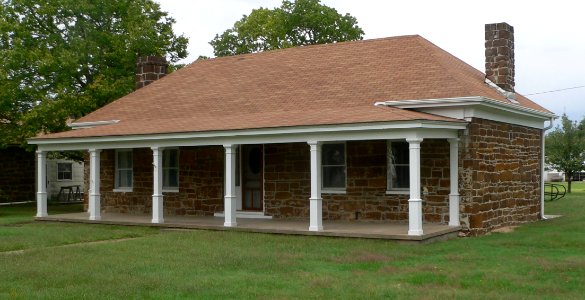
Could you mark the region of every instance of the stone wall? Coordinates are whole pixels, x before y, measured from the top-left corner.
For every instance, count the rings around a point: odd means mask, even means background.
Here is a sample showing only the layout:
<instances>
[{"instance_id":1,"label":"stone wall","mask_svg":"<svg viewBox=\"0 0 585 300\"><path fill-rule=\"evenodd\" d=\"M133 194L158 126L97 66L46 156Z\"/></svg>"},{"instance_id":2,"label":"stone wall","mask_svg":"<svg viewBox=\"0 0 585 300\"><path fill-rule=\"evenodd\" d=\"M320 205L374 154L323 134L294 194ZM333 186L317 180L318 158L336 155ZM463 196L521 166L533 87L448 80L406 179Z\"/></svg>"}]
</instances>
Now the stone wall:
<instances>
[{"instance_id":1,"label":"stone wall","mask_svg":"<svg viewBox=\"0 0 585 300\"><path fill-rule=\"evenodd\" d=\"M181 147L179 153L179 192L164 192L164 214L169 215L211 215L215 212L223 211L223 147L207 146L209 147ZM151 214L153 189L152 150L144 148L133 150L133 187L132 192L114 192L115 150L105 150L101 152L101 203L102 211L136 214ZM89 163L86 156L86 186L89 187ZM87 207L87 197L83 197L85 202ZM86 188L86 195L89 194Z\"/></svg>"},{"instance_id":2,"label":"stone wall","mask_svg":"<svg viewBox=\"0 0 585 300\"><path fill-rule=\"evenodd\" d=\"M347 183L346 194L333 194L323 193L323 220L337 220L404 221L408 220L408 195L386 195L387 170L386 161L387 141L380 141L354 141L346 143L347 159ZM310 195L310 167L309 146L305 143L275 144L265 145L265 213L276 218L308 218L309 212L308 204ZM421 169L421 184L424 188L423 203L424 217L426 222L448 223L449 165L449 146L446 140L427 140L422 143L421 156L424 165Z\"/></svg>"},{"instance_id":3,"label":"stone wall","mask_svg":"<svg viewBox=\"0 0 585 300\"><path fill-rule=\"evenodd\" d=\"M515 225L540 219L541 139L542 130L481 119L473 119L460 143L460 184L462 225L468 228L470 234L475 235L483 234L499 227Z\"/></svg>"},{"instance_id":4,"label":"stone wall","mask_svg":"<svg viewBox=\"0 0 585 300\"><path fill-rule=\"evenodd\" d=\"M8 147L4 149L0 149L0 202L10 202L31 201L35 201L35 153L27 151L18 147Z\"/></svg>"}]
</instances>

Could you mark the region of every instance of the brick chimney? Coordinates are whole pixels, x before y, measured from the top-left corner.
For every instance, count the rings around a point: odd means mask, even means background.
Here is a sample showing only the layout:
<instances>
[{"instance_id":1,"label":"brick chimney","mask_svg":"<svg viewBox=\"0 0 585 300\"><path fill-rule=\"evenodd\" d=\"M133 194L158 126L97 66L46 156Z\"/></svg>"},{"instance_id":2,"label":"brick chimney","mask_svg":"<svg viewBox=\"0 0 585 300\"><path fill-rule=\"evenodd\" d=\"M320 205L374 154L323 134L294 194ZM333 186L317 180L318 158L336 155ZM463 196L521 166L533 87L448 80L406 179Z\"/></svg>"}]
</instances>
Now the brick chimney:
<instances>
[{"instance_id":1,"label":"brick chimney","mask_svg":"<svg viewBox=\"0 0 585 300\"><path fill-rule=\"evenodd\" d=\"M136 64L135 81L135 90L139 89L163 77L167 74L167 67L168 65L164 57L154 56L144 56L139 58Z\"/></svg>"},{"instance_id":2,"label":"brick chimney","mask_svg":"<svg viewBox=\"0 0 585 300\"><path fill-rule=\"evenodd\" d=\"M513 93L515 84L514 79L515 74L514 59L514 31L513 27L506 23L485 24L485 73L487 78L505 91Z\"/></svg>"}]
</instances>

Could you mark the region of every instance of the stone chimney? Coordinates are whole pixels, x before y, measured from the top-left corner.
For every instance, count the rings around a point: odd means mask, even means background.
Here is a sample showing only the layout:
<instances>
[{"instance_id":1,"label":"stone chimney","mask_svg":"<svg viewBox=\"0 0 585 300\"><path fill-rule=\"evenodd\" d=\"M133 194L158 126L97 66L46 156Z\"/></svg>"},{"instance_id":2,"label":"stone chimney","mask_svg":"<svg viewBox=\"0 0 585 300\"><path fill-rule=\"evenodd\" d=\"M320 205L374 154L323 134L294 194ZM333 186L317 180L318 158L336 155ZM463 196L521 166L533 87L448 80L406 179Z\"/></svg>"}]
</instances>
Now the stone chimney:
<instances>
[{"instance_id":1,"label":"stone chimney","mask_svg":"<svg viewBox=\"0 0 585 300\"><path fill-rule=\"evenodd\" d=\"M136 64L135 81L135 88L136 90L141 88L163 77L167 74L167 67L168 65L164 57L154 56L144 56L139 58Z\"/></svg>"},{"instance_id":2,"label":"stone chimney","mask_svg":"<svg viewBox=\"0 0 585 300\"><path fill-rule=\"evenodd\" d=\"M514 31L513 27L506 23L485 24L485 73L487 78L505 91L513 93L515 84L514 79L515 74L514 57Z\"/></svg>"}]
</instances>

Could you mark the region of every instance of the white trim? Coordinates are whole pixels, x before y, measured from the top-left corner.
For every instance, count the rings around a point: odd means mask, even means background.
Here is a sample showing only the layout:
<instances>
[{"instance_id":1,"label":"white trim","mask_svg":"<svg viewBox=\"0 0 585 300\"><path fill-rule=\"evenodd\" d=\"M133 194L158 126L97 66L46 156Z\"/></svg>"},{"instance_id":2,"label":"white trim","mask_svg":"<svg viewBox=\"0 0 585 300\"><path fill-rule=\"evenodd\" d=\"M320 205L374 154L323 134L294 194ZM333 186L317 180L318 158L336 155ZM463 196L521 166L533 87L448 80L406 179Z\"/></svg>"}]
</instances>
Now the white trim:
<instances>
[{"instance_id":1,"label":"white trim","mask_svg":"<svg viewBox=\"0 0 585 300\"><path fill-rule=\"evenodd\" d=\"M73 129L78 129L89 128L98 126L109 125L118 123L121 120L110 120L108 121L100 121L90 122L72 123L68 124L69 127Z\"/></svg>"},{"instance_id":2,"label":"white trim","mask_svg":"<svg viewBox=\"0 0 585 300\"><path fill-rule=\"evenodd\" d=\"M133 188L116 188L112 190L113 192L122 193L126 193L133 192Z\"/></svg>"},{"instance_id":3,"label":"white trim","mask_svg":"<svg viewBox=\"0 0 585 300\"><path fill-rule=\"evenodd\" d=\"M410 194L410 190L408 189L401 190L397 189L393 189L395 190L386 190L385 194L388 195L408 195Z\"/></svg>"},{"instance_id":4,"label":"white trim","mask_svg":"<svg viewBox=\"0 0 585 300\"><path fill-rule=\"evenodd\" d=\"M179 188L178 187L176 188L164 188L163 186L162 192L165 193L177 193L179 192Z\"/></svg>"},{"instance_id":5,"label":"white trim","mask_svg":"<svg viewBox=\"0 0 585 300\"><path fill-rule=\"evenodd\" d=\"M446 98L412 100L399 100L393 101L393 100L378 102L375 103L376 106L388 106L402 108L404 109L411 108L449 107L459 106L482 105L518 114L525 115L545 120L556 116L552 113L546 112L522 106L518 104L504 102L481 96L474 96L470 97Z\"/></svg>"},{"instance_id":6,"label":"white trim","mask_svg":"<svg viewBox=\"0 0 585 300\"><path fill-rule=\"evenodd\" d=\"M322 189L321 192L323 194L345 194L347 193L346 188L340 189L336 189L328 188L326 189ZM346 179L347 181L347 178Z\"/></svg>"},{"instance_id":7,"label":"white trim","mask_svg":"<svg viewBox=\"0 0 585 300\"><path fill-rule=\"evenodd\" d=\"M329 141L369 140L382 139L399 139L420 137L427 138L448 138L457 137L457 130L463 130L467 127L467 122L459 122L415 120L413 121L387 122L314 126L303 126L280 128L271 128L244 130L235 130L200 132L135 135L91 137L77 138L37 138L29 139L27 143L37 145L44 150L49 151L82 150L94 147L99 144L101 149L148 148L155 146L166 147L214 145L237 144L260 144L306 142L310 140Z\"/></svg>"}]
</instances>

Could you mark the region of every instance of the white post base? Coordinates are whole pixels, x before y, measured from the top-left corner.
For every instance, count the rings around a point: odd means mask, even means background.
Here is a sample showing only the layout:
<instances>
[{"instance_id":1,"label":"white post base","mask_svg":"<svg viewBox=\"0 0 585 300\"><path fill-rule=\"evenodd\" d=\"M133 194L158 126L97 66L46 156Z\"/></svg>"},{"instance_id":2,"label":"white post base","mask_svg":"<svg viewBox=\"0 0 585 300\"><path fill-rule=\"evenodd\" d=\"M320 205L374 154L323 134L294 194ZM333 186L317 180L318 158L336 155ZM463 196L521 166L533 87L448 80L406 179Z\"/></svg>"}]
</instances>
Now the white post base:
<instances>
[{"instance_id":1,"label":"white post base","mask_svg":"<svg viewBox=\"0 0 585 300\"><path fill-rule=\"evenodd\" d=\"M237 198L234 196L225 196L224 199L225 203L224 212L225 216L224 227L235 227L237 226L236 217L236 204Z\"/></svg>"},{"instance_id":2,"label":"white post base","mask_svg":"<svg viewBox=\"0 0 585 300\"><path fill-rule=\"evenodd\" d=\"M409 199L409 226L408 235L412 235L417 236L423 235L422 220L422 199Z\"/></svg>"},{"instance_id":3,"label":"white post base","mask_svg":"<svg viewBox=\"0 0 585 300\"><path fill-rule=\"evenodd\" d=\"M322 220L322 199L320 198L311 198L310 201L310 222L309 231L323 231Z\"/></svg>"},{"instance_id":4,"label":"white post base","mask_svg":"<svg viewBox=\"0 0 585 300\"><path fill-rule=\"evenodd\" d=\"M163 195L154 195L152 196L153 200L153 208L152 206L153 217L151 221L151 223L160 224L164 223L163 210Z\"/></svg>"},{"instance_id":5,"label":"white post base","mask_svg":"<svg viewBox=\"0 0 585 300\"><path fill-rule=\"evenodd\" d=\"M449 226L460 226L459 213L460 195L458 194L449 194Z\"/></svg>"},{"instance_id":6,"label":"white post base","mask_svg":"<svg viewBox=\"0 0 585 300\"><path fill-rule=\"evenodd\" d=\"M46 217L48 216L47 209L47 193L45 192L37 192L37 212L36 217Z\"/></svg>"},{"instance_id":7,"label":"white post base","mask_svg":"<svg viewBox=\"0 0 585 300\"><path fill-rule=\"evenodd\" d=\"M89 197L89 211L90 213L89 220L101 220L101 203L100 194L90 194Z\"/></svg>"}]
</instances>

